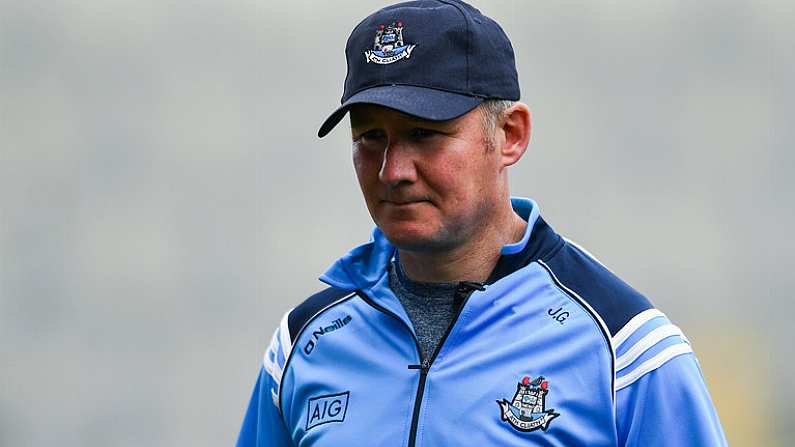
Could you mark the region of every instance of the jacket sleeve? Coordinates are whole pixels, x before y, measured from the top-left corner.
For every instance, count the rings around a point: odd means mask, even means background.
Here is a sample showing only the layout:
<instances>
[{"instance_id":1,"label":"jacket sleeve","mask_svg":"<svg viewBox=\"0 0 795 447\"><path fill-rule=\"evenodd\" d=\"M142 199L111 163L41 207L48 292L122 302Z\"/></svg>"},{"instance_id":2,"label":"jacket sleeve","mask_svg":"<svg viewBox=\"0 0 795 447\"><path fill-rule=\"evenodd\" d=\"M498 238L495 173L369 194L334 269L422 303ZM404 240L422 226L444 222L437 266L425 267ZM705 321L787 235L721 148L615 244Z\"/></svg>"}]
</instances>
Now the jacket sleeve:
<instances>
[{"instance_id":1,"label":"jacket sleeve","mask_svg":"<svg viewBox=\"0 0 795 447\"><path fill-rule=\"evenodd\" d=\"M289 447L293 446L278 408L271 398L271 391L274 385L273 379L264 368L261 368L260 373L252 394L236 446L241 447Z\"/></svg>"},{"instance_id":2,"label":"jacket sleeve","mask_svg":"<svg viewBox=\"0 0 795 447\"><path fill-rule=\"evenodd\" d=\"M237 447L294 447L292 441L283 420L279 406L280 381L289 351L290 340L287 332L286 315L283 324L276 331L263 359L263 365L260 369L259 375L250 400L237 443Z\"/></svg>"},{"instance_id":3,"label":"jacket sleeve","mask_svg":"<svg viewBox=\"0 0 795 447\"><path fill-rule=\"evenodd\" d=\"M718 418L695 358L692 352L676 357L617 392L617 405L620 445L629 447L642 446L646 447L661 446L727 446L726 440Z\"/></svg>"},{"instance_id":4,"label":"jacket sleeve","mask_svg":"<svg viewBox=\"0 0 795 447\"><path fill-rule=\"evenodd\" d=\"M619 445L627 447L685 446L701 447L726 446L727 442L695 356L685 335L660 312L657 316L634 330L632 334L624 334L618 337L616 368L616 411Z\"/></svg>"}]
</instances>

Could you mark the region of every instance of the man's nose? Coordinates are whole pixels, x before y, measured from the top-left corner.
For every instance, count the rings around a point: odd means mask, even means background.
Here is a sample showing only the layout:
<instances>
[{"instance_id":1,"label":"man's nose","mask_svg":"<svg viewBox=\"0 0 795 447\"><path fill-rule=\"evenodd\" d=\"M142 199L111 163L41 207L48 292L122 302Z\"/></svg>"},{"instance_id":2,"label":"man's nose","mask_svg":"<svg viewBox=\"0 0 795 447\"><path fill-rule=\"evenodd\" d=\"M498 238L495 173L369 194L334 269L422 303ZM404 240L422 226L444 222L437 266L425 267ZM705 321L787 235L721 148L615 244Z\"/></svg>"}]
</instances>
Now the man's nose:
<instances>
[{"instance_id":1,"label":"man's nose","mask_svg":"<svg viewBox=\"0 0 795 447\"><path fill-rule=\"evenodd\" d=\"M392 186L396 186L403 182L416 182L416 176L415 155L413 149L403 141L397 140L389 140L385 149L379 176L381 182Z\"/></svg>"}]
</instances>

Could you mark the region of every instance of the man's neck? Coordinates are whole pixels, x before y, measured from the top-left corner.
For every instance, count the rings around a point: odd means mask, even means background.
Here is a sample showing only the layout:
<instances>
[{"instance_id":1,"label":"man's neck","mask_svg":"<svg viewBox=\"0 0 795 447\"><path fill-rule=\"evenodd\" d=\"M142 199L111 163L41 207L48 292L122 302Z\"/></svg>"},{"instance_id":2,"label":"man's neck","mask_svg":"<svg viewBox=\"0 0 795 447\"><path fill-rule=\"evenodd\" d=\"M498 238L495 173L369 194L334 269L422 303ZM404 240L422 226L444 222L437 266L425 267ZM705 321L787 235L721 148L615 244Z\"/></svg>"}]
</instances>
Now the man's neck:
<instances>
[{"instance_id":1,"label":"man's neck","mask_svg":"<svg viewBox=\"0 0 795 447\"><path fill-rule=\"evenodd\" d=\"M502 247L507 244L519 241L525 232L527 222L512 211L505 226L491 228L472 238L467 243L450 250L441 252L426 252L399 250L399 255L401 266L408 277L414 281L435 283L444 282L472 281L485 282L488 278L499 260Z\"/></svg>"}]
</instances>

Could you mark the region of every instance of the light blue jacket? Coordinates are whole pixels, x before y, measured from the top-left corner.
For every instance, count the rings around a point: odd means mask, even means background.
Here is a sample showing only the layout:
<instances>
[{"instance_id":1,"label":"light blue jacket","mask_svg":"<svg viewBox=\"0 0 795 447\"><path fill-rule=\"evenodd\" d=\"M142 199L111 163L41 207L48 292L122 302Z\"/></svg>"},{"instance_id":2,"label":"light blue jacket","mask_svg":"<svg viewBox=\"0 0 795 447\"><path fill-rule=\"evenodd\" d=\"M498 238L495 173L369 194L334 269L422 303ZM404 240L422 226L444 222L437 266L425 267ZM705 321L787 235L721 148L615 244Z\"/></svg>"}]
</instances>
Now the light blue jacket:
<instances>
[{"instance_id":1,"label":"light blue jacket","mask_svg":"<svg viewBox=\"0 0 795 447\"><path fill-rule=\"evenodd\" d=\"M286 314L267 351L238 440L238 446L364 447L515 446L726 446L726 441L687 337L645 298L614 275L586 251L555 233L540 217L536 204L529 199L513 198L514 209L529 223L522 241L504 246L493 274L485 284L463 283L459 286L460 312L433 357L421 365L416 338L409 318L388 285L387 267L396 250L376 228L372 240L339 259L320 279L330 286Z\"/></svg>"}]
</instances>

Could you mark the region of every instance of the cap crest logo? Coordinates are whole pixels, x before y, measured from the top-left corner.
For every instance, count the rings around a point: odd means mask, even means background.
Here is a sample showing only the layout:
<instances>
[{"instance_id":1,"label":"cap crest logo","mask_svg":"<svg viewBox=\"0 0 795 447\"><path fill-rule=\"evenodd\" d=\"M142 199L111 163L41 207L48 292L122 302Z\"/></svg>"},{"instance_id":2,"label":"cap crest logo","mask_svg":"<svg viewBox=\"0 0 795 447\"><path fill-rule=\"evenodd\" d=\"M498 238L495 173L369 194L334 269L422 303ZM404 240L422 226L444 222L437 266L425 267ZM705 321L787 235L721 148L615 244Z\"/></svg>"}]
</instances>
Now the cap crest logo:
<instances>
[{"instance_id":1,"label":"cap crest logo","mask_svg":"<svg viewBox=\"0 0 795 447\"><path fill-rule=\"evenodd\" d=\"M380 25L375 36L373 49L365 51L364 55L367 63L372 62L379 64L390 64L405 58L408 59L417 44L405 44L403 40L403 25L401 21L393 22L389 25Z\"/></svg>"},{"instance_id":2,"label":"cap crest logo","mask_svg":"<svg viewBox=\"0 0 795 447\"><path fill-rule=\"evenodd\" d=\"M497 401L501 409L501 419L516 429L523 432L530 432L539 429L546 431L551 421L560 415L552 409L545 409L545 398L549 391L549 383L542 375L531 382L528 377L524 377L522 381L517 384L517 390L511 402L505 399Z\"/></svg>"}]
</instances>

